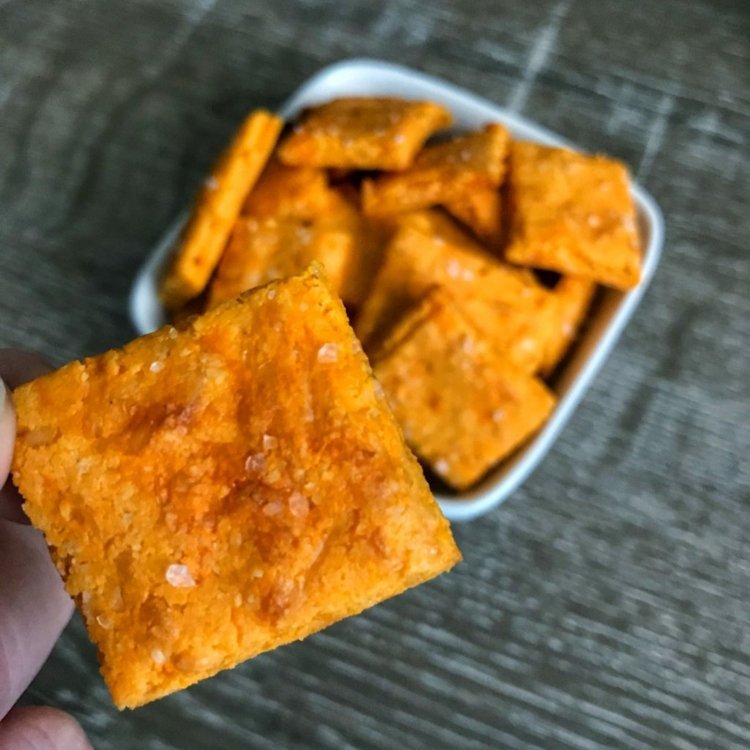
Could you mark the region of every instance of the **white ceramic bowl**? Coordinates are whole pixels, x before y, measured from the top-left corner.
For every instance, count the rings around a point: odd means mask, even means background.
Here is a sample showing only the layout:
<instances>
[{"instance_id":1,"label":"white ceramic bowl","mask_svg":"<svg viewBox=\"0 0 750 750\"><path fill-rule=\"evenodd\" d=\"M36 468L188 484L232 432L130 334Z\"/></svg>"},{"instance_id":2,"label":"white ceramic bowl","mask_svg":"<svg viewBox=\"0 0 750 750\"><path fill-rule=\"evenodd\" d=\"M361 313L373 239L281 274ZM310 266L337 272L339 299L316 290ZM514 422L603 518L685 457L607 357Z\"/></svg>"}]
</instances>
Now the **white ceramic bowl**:
<instances>
[{"instance_id":1,"label":"white ceramic bowl","mask_svg":"<svg viewBox=\"0 0 750 750\"><path fill-rule=\"evenodd\" d=\"M632 192L637 209L643 250L642 280L636 288L625 293L612 290L605 290L583 335L578 341L552 386L558 399L555 409L543 428L516 454L493 470L474 488L457 496L437 496L445 515L452 520L467 520L485 513L505 500L529 475L550 449L612 349L639 302L652 277L660 256L663 239L663 218L655 201L641 186L633 184ZM321 70L297 90L280 109L279 114L286 119L292 119L305 107L341 96L391 96L435 101L445 106L454 114L456 129L475 129L490 121L502 122L516 138L553 145L577 147L550 131L484 99L444 81L401 66L373 60L356 59L337 63ZM147 259L134 281L130 298L130 314L135 328L142 334L154 330L166 322L165 313L158 300L157 287L162 268L185 220L182 215L166 233Z\"/></svg>"}]
</instances>

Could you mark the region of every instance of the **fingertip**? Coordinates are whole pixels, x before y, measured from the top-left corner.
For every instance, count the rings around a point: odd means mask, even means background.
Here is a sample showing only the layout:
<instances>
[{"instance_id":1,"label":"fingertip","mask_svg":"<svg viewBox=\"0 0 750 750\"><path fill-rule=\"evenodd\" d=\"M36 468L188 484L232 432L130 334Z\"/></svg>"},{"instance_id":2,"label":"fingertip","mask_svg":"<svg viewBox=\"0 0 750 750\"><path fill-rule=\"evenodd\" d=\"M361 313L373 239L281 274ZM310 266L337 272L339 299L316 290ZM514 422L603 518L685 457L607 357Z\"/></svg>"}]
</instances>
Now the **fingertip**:
<instances>
[{"instance_id":1,"label":"fingertip","mask_svg":"<svg viewBox=\"0 0 750 750\"><path fill-rule=\"evenodd\" d=\"M0 724L0 750L93 750L82 728L72 716L58 709L47 707L29 706L27 707L14 707Z\"/></svg>"},{"instance_id":2,"label":"fingertip","mask_svg":"<svg viewBox=\"0 0 750 750\"><path fill-rule=\"evenodd\" d=\"M8 477L13 453L13 448L15 440L16 426L15 414L12 403L9 391L0 376L0 488L4 485Z\"/></svg>"}]
</instances>

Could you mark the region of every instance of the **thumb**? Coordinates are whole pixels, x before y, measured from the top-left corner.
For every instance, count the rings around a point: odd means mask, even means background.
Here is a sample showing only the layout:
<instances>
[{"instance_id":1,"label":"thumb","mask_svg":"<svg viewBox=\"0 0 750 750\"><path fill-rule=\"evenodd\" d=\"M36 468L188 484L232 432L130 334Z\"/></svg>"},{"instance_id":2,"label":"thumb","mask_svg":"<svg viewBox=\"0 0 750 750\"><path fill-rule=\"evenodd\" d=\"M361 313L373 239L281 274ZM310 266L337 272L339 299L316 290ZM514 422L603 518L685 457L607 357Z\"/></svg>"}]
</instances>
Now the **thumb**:
<instances>
[{"instance_id":1,"label":"thumb","mask_svg":"<svg viewBox=\"0 0 750 750\"><path fill-rule=\"evenodd\" d=\"M8 477L12 461L16 428L16 422L10 389L50 371L49 366L38 356L27 352L0 348L0 518L20 522L28 522L21 508L22 499Z\"/></svg>"}]
</instances>

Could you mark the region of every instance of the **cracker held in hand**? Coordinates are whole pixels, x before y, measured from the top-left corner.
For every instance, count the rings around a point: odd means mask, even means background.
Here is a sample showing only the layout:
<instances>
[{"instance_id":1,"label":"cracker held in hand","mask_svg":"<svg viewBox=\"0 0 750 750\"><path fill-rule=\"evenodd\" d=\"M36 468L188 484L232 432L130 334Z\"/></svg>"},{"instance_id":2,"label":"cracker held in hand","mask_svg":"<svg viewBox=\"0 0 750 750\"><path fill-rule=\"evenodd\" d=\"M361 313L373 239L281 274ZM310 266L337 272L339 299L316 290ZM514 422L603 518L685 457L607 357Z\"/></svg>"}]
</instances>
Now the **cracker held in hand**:
<instances>
[{"instance_id":1,"label":"cracker held in hand","mask_svg":"<svg viewBox=\"0 0 750 750\"><path fill-rule=\"evenodd\" d=\"M399 170L408 167L427 138L435 132L450 125L453 117L444 107L432 102L410 101L392 98L363 98L337 99L306 111L299 122L282 142L279 149L279 157L283 163L293 166L324 167L330 168Z\"/></svg>"},{"instance_id":2,"label":"cracker held in hand","mask_svg":"<svg viewBox=\"0 0 750 750\"><path fill-rule=\"evenodd\" d=\"M627 168L620 162L601 156L588 156L568 150L515 141L511 149L511 167L509 175L510 218L510 234L506 257L511 262L555 271L592 280L622 290L636 286L640 277L641 255Z\"/></svg>"},{"instance_id":3,"label":"cracker held in hand","mask_svg":"<svg viewBox=\"0 0 750 750\"><path fill-rule=\"evenodd\" d=\"M427 146L417 156L413 165L406 171L394 174L386 174L372 180L366 180L363 185L362 202L364 212L369 215L386 215L420 209L464 200L475 191L499 188L505 173L505 162L509 144L509 135L507 130L499 124L490 124L480 131L457 137L445 142Z\"/></svg>"},{"instance_id":4,"label":"cracker held in hand","mask_svg":"<svg viewBox=\"0 0 750 750\"><path fill-rule=\"evenodd\" d=\"M347 322L345 310L315 271L254 290L189 322L183 331L168 327L119 349L66 367L15 390L18 436L13 473L32 523L43 531L68 592L75 598L101 658L102 672L118 707L134 707L184 687L264 651L305 636L447 570L461 558L447 524L424 481Z\"/></svg>"},{"instance_id":5,"label":"cracker held in hand","mask_svg":"<svg viewBox=\"0 0 750 750\"><path fill-rule=\"evenodd\" d=\"M168 309L177 309L204 290L221 256L245 198L264 167L275 145L283 123L280 118L260 109L248 116L214 169L197 198L190 218L160 290L161 299Z\"/></svg>"},{"instance_id":6,"label":"cracker held in hand","mask_svg":"<svg viewBox=\"0 0 750 750\"><path fill-rule=\"evenodd\" d=\"M462 315L445 290L436 288L401 321L374 359L374 372L382 384L408 442L419 456L443 479L459 491L470 487L493 465L508 455L540 427L552 409L554 398L541 382L496 353Z\"/></svg>"}]
</instances>

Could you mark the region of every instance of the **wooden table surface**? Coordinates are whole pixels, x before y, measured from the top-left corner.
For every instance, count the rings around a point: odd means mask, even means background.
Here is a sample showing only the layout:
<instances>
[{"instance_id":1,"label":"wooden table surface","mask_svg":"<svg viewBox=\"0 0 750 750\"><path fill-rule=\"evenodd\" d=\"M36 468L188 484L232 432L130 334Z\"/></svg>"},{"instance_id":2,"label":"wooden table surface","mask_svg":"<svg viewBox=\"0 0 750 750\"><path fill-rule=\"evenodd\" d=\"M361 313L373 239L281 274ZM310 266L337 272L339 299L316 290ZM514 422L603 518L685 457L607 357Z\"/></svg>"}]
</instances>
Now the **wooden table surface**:
<instances>
[{"instance_id":1,"label":"wooden table surface","mask_svg":"<svg viewBox=\"0 0 750 750\"><path fill-rule=\"evenodd\" d=\"M555 2L248 2L244 0L68 0L6 0L0 3L0 344L36 348L58 363L122 343L133 335L125 307L129 285L144 255L193 193L212 158L249 107L278 105L299 83L326 63L362 54L404 63L446 78L533 118L584 146L622 157L661 204L668 224L664 260L638 313L550 456L511 500L488 517L454 528L466 561L453 573L326 631L135 712L113 710L79 619L74 619L25 699L65 707L82 722L97 748L602 748L699 750L750 747L750 250L750 168L750 5L745 0L628 2L620 0L559 0Z\"/></svg>"}]
</instances>

